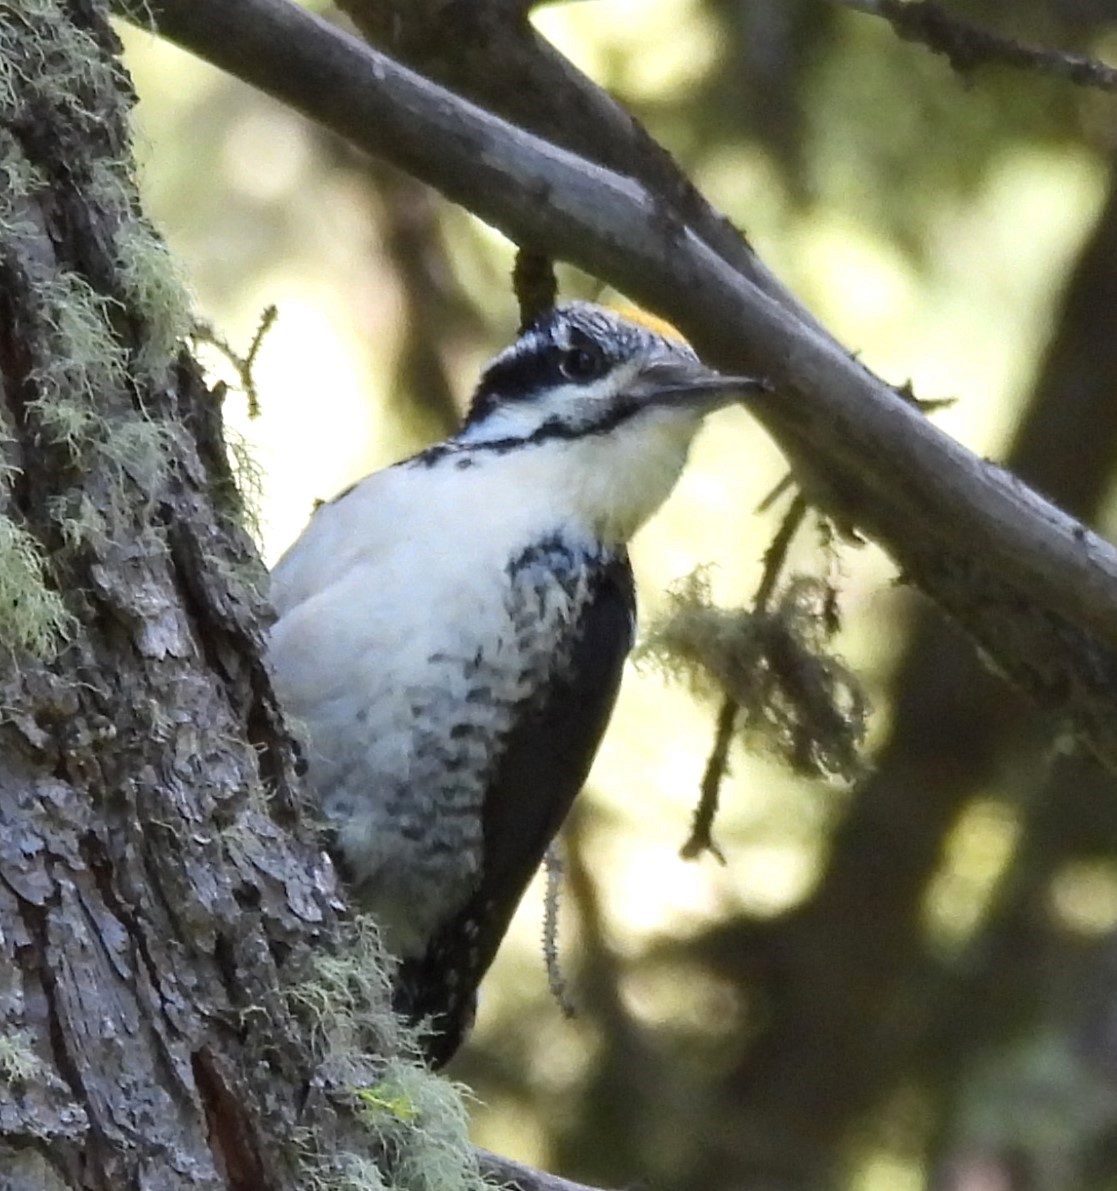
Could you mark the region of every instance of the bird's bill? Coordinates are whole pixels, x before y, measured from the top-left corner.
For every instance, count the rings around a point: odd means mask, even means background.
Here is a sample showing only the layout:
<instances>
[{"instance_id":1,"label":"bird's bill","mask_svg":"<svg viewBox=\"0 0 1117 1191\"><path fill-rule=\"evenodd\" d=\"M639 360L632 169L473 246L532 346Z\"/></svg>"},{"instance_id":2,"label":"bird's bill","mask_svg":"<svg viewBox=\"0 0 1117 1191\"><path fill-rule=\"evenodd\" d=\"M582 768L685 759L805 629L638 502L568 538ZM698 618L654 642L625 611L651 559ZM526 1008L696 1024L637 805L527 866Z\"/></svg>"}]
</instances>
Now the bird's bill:
<instances>
[{"instance_id":1,"label":"bird's bill","mask_svg":"<svg viewBox=\"0 0 1117 1191\"><path fill-rule=\"evenodd\" d=\"M771 392L771 385L762 379L723 374L708 368L698 362L653 361L639 371L630 388L630 393L644 404L683 405L694 405L705 411L731 404L757 394Z\"/></svg>"}]
</instances>

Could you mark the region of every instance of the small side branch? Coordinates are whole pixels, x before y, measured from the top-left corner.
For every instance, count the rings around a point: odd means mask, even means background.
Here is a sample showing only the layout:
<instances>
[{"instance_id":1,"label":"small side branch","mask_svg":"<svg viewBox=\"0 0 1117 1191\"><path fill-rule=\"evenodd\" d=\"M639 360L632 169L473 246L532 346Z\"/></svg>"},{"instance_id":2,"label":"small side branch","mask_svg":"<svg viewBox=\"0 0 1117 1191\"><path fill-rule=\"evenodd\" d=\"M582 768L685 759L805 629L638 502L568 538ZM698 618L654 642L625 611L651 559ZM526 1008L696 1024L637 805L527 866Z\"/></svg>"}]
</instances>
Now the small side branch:
<instances>
[{"instance_id":1,"label":"small side branch","mask_svg":"<svg viewBox=\"0 0 1117 1191\"><path fill-rule=\"evenodd\" d=\"M728 695L723 700L717 719L714 740L700 786L700 798L694 814L690 836L679 851L683 859L694 859L709 851L720 863L725 864L724 856L713 839L712 830L719 806L721 786L729 771L729 752L737 724L740 705ZM759 614L767 612L788 555L792 541L806 515L808 504L802 494L797 493L764 556L762 575L753 603L753 612ZM783 482L775 491L782 491Z\"/></svg>"},{"instance_id":2,"label":"small side branch","mask_svg":"<svg viewBox=\"0 0 1117 1191\"><path fill-rule=\"evenodd\" d=\"M996 34L953 17L933 0L839 0L848 7L887 20L901 39L922 43L934 53L943 54L958 73L965 74L979 67L997 65L1032 71L1066 80L1078 85L1109 91L1117 91L1117 69L1088 56L1024 45L1008 37Z\"/></svg>"},{"instance_id":3,"label":"small side branch","mask_svg":"<svg viewBox=\"0 0 1117 1191\"><path fill-rule=\"evenodd\" d=\"M722 865L726 863L724 855L712 837L712 829L719 805L721 785L728 773L730 748L735 730L739 706L731 697L722 701L717 720L714 741L701 782L699 802L695 810L690 836L679 851L683 859L695 859L705 852L710 852Z\"/></svg>"}]
</instances>

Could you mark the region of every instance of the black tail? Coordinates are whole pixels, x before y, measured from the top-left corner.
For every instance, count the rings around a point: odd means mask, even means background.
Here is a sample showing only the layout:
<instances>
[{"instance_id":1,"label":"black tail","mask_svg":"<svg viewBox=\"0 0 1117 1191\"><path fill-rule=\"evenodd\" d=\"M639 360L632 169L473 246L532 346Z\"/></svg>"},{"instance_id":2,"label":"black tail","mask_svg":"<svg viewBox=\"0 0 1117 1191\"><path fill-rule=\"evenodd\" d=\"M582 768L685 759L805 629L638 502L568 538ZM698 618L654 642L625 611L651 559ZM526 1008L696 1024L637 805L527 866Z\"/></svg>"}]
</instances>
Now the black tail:
<instances>
[{"instance_id":1,"label":"black tail","mask_svg":"<svg viewBox=\"0 0 1117 1191\"><path fill-rule=\"evenodd\" d=\"M432 1070L439 1070L454 1056L474 1023L476 1007L476 986L473 980L462 980L463 973L446 964L444 955L429 952L423 958L402 961L396 974L393 991L393 1009L416 1028L424 1057Z\"/></svg>"}]
</instances>

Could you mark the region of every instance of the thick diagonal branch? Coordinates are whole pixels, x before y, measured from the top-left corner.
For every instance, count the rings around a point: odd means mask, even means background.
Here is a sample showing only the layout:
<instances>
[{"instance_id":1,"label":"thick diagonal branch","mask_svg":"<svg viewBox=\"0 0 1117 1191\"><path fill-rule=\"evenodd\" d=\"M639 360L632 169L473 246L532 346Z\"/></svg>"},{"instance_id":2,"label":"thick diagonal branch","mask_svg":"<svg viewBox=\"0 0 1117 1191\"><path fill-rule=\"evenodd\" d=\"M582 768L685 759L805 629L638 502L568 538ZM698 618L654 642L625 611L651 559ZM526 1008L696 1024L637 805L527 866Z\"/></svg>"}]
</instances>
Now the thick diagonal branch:
<instances>
[{"instance_id":1,"label":"thick diagonal branch","mask_svg":"<svg viewBox=\"0 0 1117 1191\"><path fill-rule=\"evenodd\" d=\"M752 370L774 381L777 394L754 403L753 411L791 459L810 498L879 541L909 577L947 609L998 665L1046 706L1061 713L1110 767L1117 769L1117 729L1109 710L1117 676L1117 551L1000 469L979 459L936 429L832 339L731 265L683 220L671 198L535 137L428 81L284 0L164 0L151 6L164 33L366 149L417 175L513 238L601 277L674 322L714 364L733 371Z\"/></svg>"}]
</instances>

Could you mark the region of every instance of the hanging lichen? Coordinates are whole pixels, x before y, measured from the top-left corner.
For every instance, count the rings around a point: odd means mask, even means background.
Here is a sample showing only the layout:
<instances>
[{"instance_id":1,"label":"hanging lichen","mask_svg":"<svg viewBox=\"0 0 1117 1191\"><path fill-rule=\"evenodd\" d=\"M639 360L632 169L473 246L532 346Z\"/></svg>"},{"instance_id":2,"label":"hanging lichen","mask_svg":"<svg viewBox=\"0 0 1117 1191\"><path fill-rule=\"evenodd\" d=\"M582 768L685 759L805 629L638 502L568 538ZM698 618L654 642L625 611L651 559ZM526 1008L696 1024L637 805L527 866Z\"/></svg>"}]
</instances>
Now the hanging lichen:
<instances>
[{"instance_id":1,"label":"hanging lichen","mask_svg":"<svg viewBox=\"0 0 1117 1191\"><path fill-rule=\"evenodd\" d=\"M671 678L684 681L701 697L726 697L737 709L736 724L748 747L777 755L798 774L814 777L839 777L852 782L862 770L860 750L866 731L868 703L858 679L828 647L835 630L832 589L820 579L794 575L764 610L718 608L712 603L706 574L700 569L671 591L669 609L651 630L638 656L652 660Z\"/></svg>"}]
</instances>

